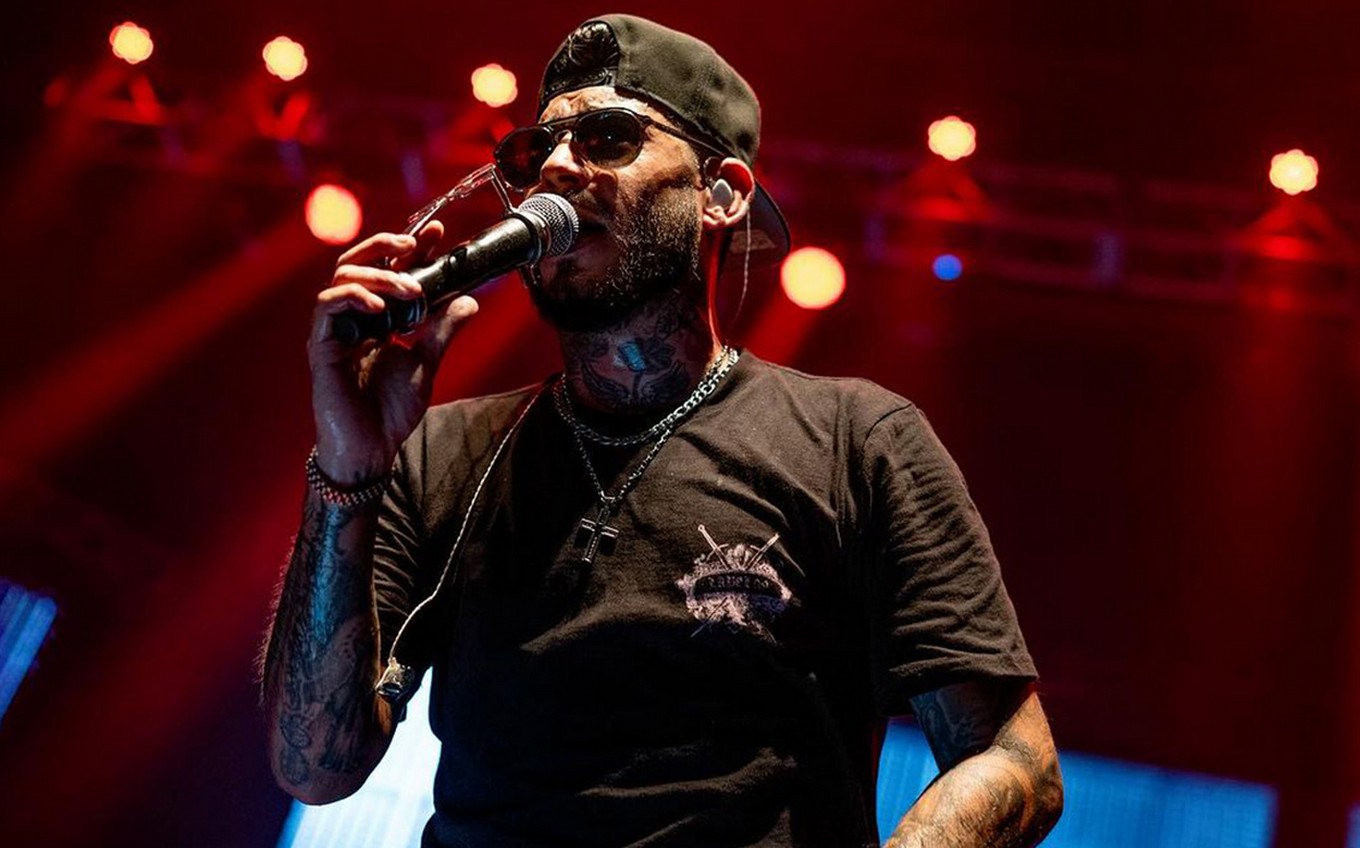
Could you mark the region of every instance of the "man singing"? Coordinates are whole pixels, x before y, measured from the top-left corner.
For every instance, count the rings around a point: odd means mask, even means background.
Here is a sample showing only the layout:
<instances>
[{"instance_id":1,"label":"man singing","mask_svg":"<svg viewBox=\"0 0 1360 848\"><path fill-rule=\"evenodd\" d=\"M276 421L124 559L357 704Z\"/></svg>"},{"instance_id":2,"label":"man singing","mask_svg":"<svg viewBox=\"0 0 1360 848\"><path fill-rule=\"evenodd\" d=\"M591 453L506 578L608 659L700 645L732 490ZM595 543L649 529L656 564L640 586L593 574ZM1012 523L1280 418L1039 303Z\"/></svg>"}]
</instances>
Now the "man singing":
<instances>
[{"instance_id":1,"label":"man singing","mask_svg":"<svg viewBox=\"0 0 1360 848\"><path fill-rule=\"evenodd\" d=\"M780 213L752 176L760 129L757 99L745 81L704 42L639 18L614 14L586 22L569 35L544 71L537 124L510 132L495 149L499 175L527 195L549 192L567 199L581 217L581 235L567 253L540 261L529 290L535 305L559 338L564 371L524 390L427 408L435 373L458 326L477 310L469 296L448 302L407 338L348 347L333 337L336 315L422 294L405 270L438 254L444 231L434 222L414 237L379 233L347 251L317 302L309 343L316 439L302 524L284 580L265 661L264 687L272 767L283 789L307 803L327 803L356 791L382 756L424 669L433 668L430 722L442 745L424 846L876 847L875 770L886 717L915 714L942 770L887 839L890 846L1014 846L1037 844L1060 816L1063 790L1054 746L1034 688L1035 674L984 527L953 463L916 406L868 381L813 377L758 360L719 337L712 310L719 273L783 255L789 239Z\"/></svg>"}]
</instances>

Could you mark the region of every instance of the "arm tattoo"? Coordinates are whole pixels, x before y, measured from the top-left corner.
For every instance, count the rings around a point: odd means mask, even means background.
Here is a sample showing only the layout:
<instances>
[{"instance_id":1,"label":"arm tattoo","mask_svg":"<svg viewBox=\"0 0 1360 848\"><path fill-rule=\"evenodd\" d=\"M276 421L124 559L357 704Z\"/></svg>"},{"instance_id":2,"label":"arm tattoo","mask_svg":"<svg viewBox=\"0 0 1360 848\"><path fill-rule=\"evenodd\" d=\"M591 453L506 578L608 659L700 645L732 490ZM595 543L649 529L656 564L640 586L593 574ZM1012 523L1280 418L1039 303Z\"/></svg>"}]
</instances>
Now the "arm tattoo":
<instances>
[{"instance_id":1,"label":"arm tattoo","mask_svg":"<svg viewBox=\"0 0 1360 848\"><path fill-rule=\"evenodd\" d=\"M267 704L276 723L276 754L279 775L294 786L304 786L329 774L352 774L365 765L365 754L378 726L377 704L371 690L377 663L377 638L369 568L365 559L354 554L358 510L328 506L309 494L302 523L279 598L265 660L264 687Z\"/></svg>"},{"instance_id":2,"label":"arm tattoo","mask_svg":"<svg viewBox=\"0 0 1360 848\"><path fill-rule=\"evenodd\" d=\"M913 709L941 770L947 770L964 758L988 749L997 737L1002 723L1019 705L1016 694L994 686L978 685L968 687L966 697L958 697L957 689L945 689L926 693L912 699Z\"/></svg>"},{"instance_id":3,"label":"arm tattoo","mask_svg":"<svg viewBox=\"0 0 1360 848\"><path fill-rule=\"evenodd\" d=\"M913 706L943 770L905 816L886 844L887 848L952 848L1033 846L1053 828L1062 809L1062 784L1056 750L1036 696L1024 689L1017 694L1022 700L1016 707L1016 691L983 684L950 688L914 698Z\"/></svg>"}]
</instances>

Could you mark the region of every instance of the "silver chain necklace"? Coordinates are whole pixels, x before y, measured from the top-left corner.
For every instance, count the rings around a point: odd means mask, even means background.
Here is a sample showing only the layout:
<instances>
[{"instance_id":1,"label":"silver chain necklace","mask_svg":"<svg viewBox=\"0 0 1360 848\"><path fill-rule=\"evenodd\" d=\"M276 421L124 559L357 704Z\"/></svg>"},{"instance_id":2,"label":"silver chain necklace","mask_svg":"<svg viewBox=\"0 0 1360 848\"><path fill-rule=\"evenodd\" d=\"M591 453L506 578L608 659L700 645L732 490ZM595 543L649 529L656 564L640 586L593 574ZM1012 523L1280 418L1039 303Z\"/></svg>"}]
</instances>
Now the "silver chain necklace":
<instances>
[{"instance_id":1,"label":"silver chain necklace","mask_svg":"<svg viewBox=\"0 0 1360 848\"><path fill-rule=\"evenodd\" d=\"M739 358L740 352L724 344L718 356L694 390L680 405L645 431L627 436L611 436L600 433L579 420L575 414L564 378L554 386L553 396L554 404L561 417L585 440L608 447L622 447L635 446L659 438L663 432L673 429L675 425L708 397Z\"/></svg>"},{"instance_id":2,"label":"silver chain necklace","mask_svg":"<svg viewBox=\"0 0 1360 848\"><path fill-rule=\"evenodd\" d=\"M594 519L581 518L573 544L582 550L580 562L591 566L597 553L612 554L620 531L607 523L617 512L619 505L656 457L681 420L712 393L740 356L739 352L724 345L719 356L691 395L672 412L643 434L615 439L593 431L576 417L567 394L565 376L554 387L554 405L563 421L568 425L579 454L596 493L598 505ZM609 446L629 446L638 444L651 438L656 439L649 451L635 467L614 494L606 492L585 444L587 439Z\"/></svg>"}]
</instances>

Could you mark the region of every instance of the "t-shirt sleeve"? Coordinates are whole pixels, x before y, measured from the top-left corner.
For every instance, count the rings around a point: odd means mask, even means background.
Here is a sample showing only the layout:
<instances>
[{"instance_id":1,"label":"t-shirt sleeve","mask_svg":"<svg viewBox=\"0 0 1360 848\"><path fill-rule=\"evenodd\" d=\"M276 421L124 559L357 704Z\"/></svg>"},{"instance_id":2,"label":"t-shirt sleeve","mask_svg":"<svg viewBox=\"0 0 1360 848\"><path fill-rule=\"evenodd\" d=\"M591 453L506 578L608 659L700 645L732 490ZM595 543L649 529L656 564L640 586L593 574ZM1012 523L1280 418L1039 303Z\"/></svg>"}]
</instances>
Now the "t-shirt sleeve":
<instances>
[{"instance_id":1,"label":"t-shirt sleeve","mask_svg":"<svg viewBox=\"0 0 1360 848\"><path fill-rule=\"evenodd\" d=\"M381 503L374 545L374 581L382 663L386 663L396 636L415 604L419 602L418 588L421 578L420 553L424 532L422 518L414 502L410 469L404 450L398 453Z\"/></svg>"},{"instance_id":2,"label":"t-shirt sleeve","mask_svg":"<svg viewBox=\"0 0 1360 848\"><path fill-rule=\"evenodd\" d=\"M869 508L864 549L871 670L876 710L886 716L910 713L910 697L950 684L981 677L1008 677L1032 679L1036 676L985 527L958 468L923 415L912 405L885 415L874 424L865 437L862 468Z\"/></svg>"}]
</instances>

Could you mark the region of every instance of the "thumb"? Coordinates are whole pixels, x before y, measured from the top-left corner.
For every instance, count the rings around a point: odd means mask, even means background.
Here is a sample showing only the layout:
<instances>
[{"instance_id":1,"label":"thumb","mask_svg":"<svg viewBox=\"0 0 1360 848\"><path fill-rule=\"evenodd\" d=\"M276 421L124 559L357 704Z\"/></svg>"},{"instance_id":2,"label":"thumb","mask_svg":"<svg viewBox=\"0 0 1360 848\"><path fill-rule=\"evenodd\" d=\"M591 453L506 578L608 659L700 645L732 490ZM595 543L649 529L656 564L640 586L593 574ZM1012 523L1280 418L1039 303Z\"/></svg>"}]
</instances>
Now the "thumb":
<instances>
[{"instance_id":1,"label":"thumb","mask_svg":"<svg viewBox=\"0 0 1360 848\"><path fill-rule=\"evenodd\" d=\"M424 327L414 343L426 360L437 362L463 322L478 312L480 306L472 296L464 295L450 301L428 317Z\"/></svg>"}]
</instances>

